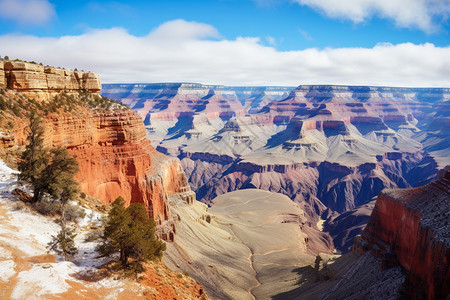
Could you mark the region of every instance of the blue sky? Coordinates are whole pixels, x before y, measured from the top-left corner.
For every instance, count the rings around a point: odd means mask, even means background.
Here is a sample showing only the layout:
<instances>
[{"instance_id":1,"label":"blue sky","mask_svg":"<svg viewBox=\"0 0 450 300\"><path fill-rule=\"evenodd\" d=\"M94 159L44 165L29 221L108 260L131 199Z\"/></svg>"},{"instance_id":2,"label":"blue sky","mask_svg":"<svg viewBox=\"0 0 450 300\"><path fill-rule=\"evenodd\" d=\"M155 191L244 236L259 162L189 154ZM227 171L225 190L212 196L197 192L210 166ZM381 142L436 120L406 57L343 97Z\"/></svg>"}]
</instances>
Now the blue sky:
<instances>
[{"instance_id":1,"label":"blue sky","mask_svg":"<svg viewBox=\"0 0 450 300\"><path fill-rule=\"evenodd\" d=\"M450 0L213 0L183 1L179 0L117 1L0 0L0 55L28 59L69 68L80 67L99 72L105 82L146 82L183 81L238 85L243 84L258 85L265 84L290 85L319 83L421 86L450 86L450 24L448 20L450 13Z\"/></svg>"}]
</instances>

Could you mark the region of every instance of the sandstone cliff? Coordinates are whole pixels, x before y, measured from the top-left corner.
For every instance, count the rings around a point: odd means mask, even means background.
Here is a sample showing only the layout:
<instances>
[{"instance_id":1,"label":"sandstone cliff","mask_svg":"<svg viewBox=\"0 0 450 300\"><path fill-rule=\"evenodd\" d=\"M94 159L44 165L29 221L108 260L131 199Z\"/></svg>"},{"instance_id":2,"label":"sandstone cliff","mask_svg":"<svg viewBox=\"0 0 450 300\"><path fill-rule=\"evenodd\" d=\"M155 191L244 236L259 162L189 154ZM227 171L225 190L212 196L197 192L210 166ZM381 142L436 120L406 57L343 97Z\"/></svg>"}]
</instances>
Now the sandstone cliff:
<instances>
[{"instance_id":1,"label":"sandstone cliff","mask_svg":"<svg viewBox=\"0 0 450 300\"><path fill-rule=\"evenodd\" d=\"M74 71L46 66L38 64L20 61L12 61L6 60L0 62L0 88L5 88L20 92L25 96L32 97L36 99L48 101L60 92L71 93L77 93L81 91L86 91L92 93L99 93L101 88L99 75L91 72Z\"/></svg>"},{"instance_id":2,"label":"sandstone cliff","mask_svg":"<svg viewBox=\"0 0 450 300\"><path fill-rule=\"evenodd\" d=\"M448 167L440 179L432 183L422 187L410 189L385 190L379 196L368 224L361 236L355 240L355 251L362 252L370 250L372 254L383 259L382 267L386 269L399 264L407 273L402 297L409 299L445 299L450 293L450 172Z\"/></svg>"},{"instance_id":3,"label":"sandstone cliff","mask_svg":"<svg viewBox=\"0 0 450 300\"><path fill-rule=\"evenodd\" d=\"M68 148L72 154L76 155L79 163L80 170L76 176L83 191L100 199L104 202L112 202L116 197L121 196L125 199L126 203L144 203L152 217L160 223L170 217L167 199L171 194L183 192L186 185L184 174L177 159L167 157L156 151L145 137L145 129L140 118L132 110L117 110L100 113L94 113L87 111L81 116L65 113L47 115L46 137L47 142L53 146L63 146Z\"/></svg>"}]
</instances>

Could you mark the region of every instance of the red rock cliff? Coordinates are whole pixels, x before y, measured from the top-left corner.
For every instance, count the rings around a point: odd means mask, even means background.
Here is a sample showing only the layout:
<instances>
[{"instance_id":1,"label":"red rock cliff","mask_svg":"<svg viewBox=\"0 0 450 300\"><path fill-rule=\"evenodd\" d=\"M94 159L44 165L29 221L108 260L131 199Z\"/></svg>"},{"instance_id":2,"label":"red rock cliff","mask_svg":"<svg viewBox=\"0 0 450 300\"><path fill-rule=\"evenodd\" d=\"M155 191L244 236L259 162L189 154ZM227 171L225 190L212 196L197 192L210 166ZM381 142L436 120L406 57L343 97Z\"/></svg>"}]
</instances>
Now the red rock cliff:
<instances>
[{"instance_id":1,"label":"red rock cliff","mask_svg":"<svg viewBox=\"0 0 450 300\"><path fill-rule=\"evenodd\" d=\"M384 258L386 267L398 263L406 270L407 275L403 297L410 299L445 299L450 292L450 180L450 172L447 170L440 180L419 188L409 189L385 190L379 196L368 224L360 238L356 240L355 248L359 249L363 248L368 249L376 256Z\"/></svg>"},{"instance_id":2,"label":"red rock cliff","mask_svg":"<svg viewBox=\"0 0 450 300\"><path fill-rule=\"evenodd\" d=\"M144 203L150 214L159 224L170 217L167 198L172 194L190 190L178 159L170 158L156 151L145 137L145 128L140 117L130 109L97 113L86 110L85 115L63 114L52 114L47 117L46 136L47 142L53 146L63 146L68 148L71 153L76 155L79 163L80 170L76 176L83 191L100 199L106 203L112 202L116 197L121 196L125 199L126 203Z\"/></svg>"}]
</instances>

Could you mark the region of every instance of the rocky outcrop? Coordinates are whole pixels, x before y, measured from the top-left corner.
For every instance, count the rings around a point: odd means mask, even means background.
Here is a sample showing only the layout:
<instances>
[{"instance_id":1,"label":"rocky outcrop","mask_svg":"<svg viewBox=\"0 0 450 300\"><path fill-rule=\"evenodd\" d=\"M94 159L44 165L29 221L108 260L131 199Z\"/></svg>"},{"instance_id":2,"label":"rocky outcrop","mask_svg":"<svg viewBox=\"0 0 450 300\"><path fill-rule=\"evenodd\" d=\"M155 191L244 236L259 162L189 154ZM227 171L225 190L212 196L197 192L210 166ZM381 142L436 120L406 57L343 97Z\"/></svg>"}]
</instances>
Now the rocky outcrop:
<instances>
[{"instance_id":1,"label":"rocky outcrop","mask_svg":"<svg viewBox=\"0 0 450 300\"><path fill-rule=\"evenodd\" d=\"M4 64L3 60L0 60L0 89L3 89L7 87L7 85L4 69Z\"/></svg>"},{"instance_id":2,"label":"rocky outcrop","mask_svg":"<svg viewBox=\"0 0 450 300\"><path fill-rule=\"evenodd\" d=\"M1 62L0 67L0 82L4 82L6 82L3 87L19 92L26 96L34 98L38 100L47 101L54 97L57 94L62 92L70 94L85 91L91 93L99 93L101 89L101 85L99 75L91 72L74 71L51 67L45 67L39 64L20 61L10 61L6 60ZM4 69L4 75L2 76L2 69ZM5 67L1 68L2 64ZM3 86L0 84L0 89Z\"/></svg>"},{"instance_id":3,"label":"rocky outcrop","mask_svg":"<svg viewBox=\"0 0 450 300\"><path fill-rule=\"evenodd\" d=\"M360 237L356 238L354 249L358 252L364 252L370 250L372 254L383 259L382 268L389 268L399 264L407 273L403 295L406 299L445 299L450 293L450 171L448 167L440 179L432 183L422 187L411 189L384 190L379 196L368 224Z\"/></svg>"},{"instance_id":4,"label":"rocky outcrop","mask_svg":"<svg viewBox=\"0 0 450 300\"><path fill-rule=\"evenodd\" d=\"M87 109L83 109L74 113L64 112L53 113L45 116L45 143L50 147L66 147L72 155L76 156L80 171L75 175L82 191L100 199L104 203L110 203L120 196L124 198L127 205L131 203L144 203L150 215L160 224L171 217L168 205L168 196L180 193L188 204L195 200L195 194L191 191L178 159L166 156L156 151L145 137L145 129L141 119L136 113L128 109L97 112ZM19 151L17 147L26 145L26 120L15 118L15 128L8 134L2 133L0 146L6 151Z\"/></svg>"}]
</instances>

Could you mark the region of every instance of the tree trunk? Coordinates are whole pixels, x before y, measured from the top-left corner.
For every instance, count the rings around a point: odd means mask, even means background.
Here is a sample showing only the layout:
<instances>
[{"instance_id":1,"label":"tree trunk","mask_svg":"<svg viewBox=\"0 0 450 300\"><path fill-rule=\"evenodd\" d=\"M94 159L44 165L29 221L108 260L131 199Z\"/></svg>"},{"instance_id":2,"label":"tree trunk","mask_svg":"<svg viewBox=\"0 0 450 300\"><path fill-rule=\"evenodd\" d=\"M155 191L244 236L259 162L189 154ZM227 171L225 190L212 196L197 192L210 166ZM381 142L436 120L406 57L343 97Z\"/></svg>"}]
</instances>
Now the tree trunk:
<instances>
[{"instance_id":1,"label":"tree trunk","mask_svg":"<svg viewBox=\"0 0 450 300\"><path fill-rule=\"evenodd\" d=\"M39 202L38 201L40 197L40 190L35 190L34 193L33 197L31 201L33 203Z\"/></svg>"},{"instance_id":2,"label":"tree trunk","mask_svg":"<svg viewBox=\"0 0 450 300\"><path fill-rule=\"evenodd\" d=\"M128 256L126 254L124 249L122 248L120 251L120 260L123 266L125 266L127 263Z\"/></svg>"}]
</instances>

